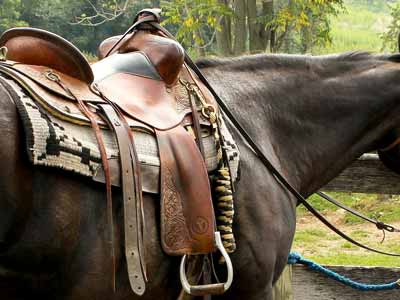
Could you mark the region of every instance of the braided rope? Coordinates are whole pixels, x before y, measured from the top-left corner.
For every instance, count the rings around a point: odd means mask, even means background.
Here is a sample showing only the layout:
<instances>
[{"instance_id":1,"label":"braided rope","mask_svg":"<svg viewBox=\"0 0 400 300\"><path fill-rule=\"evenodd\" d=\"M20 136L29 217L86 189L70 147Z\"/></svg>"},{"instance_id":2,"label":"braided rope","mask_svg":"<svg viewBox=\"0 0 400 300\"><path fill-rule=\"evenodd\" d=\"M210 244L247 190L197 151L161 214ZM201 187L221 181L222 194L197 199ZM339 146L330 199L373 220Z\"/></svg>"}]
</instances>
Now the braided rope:
<instances>
[{"instance_id":1,"label":"braided rope","mask_svg":"<svg viewBox=\"0 0 400 300\"><path fill-rule=\"evenodd\" d=\"M217 209L217 229L220 231L222 240L224 247L228 253L233 253L236 249L236 244L233 232L234 202L232 187L233 184L231 174L227 162L226 155L224 155L222 136L220 133L220 117L216 112L214 108L210 109L210 107L203 107L203 113L209 120L212 126L212 130L214 137L214 142L216 147L218 164L218 168L212 181L213 191L213 196ZM220 263L224 262L223 257L220 258Z\"/></svg>"},{"instance_id":2,"label":"braided rope","mask_svg":"<svg viewBox=\"0 0 400 300\"><path fill-rule=\"evenodd\" d=\"M221 234L222 241L225 248L228 253L233 253L236 249L236 245L232 227L233 226L234 208L233 195L231 185L231 178L229 168L223 167L218 169L214 178L213 179L213 193L216 200L217 206L217 227Z\"/></svg>"},{"instance_id":3,"label":"braided rope","mask_svg":"<svg viewBox=\"0 0 400 300\"><path fill-rule=\"evenodd\" d=\"M389 290L396 289L400 287L400 280L385 284L367 284L354 281L346 277L324 267L310 260L303 258L299 253L291 252L288 258L288 264L290 265L297 264L301 264L305 265L311 269L319 272L324 274L330 278L342 283L355 289L363 291L370 291Z\"/></svg>"}]
</instances>

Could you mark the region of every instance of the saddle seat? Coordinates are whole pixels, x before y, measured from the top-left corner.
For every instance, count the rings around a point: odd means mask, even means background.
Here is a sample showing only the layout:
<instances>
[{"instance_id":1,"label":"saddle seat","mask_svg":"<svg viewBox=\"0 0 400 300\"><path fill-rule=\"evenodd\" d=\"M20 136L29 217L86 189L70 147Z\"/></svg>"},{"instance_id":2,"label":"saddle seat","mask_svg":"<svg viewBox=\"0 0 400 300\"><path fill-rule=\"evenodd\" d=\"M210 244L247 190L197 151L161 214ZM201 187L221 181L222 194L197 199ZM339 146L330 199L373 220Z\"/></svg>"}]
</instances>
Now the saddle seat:
<instances>
[{"instance_id":1,"label":"saddle seat","mask_svg":"<svg viewBox=\"0 0 400 300\"><path fill-rule=\"evenodd\" d=\"M12 67L13 71L17 71L22 74L30 89L46 101L45 106L53 108L57 114L68 114L68 111L77 111L73 107L76 103L75 96L89 103L103 103L104 99L91 87L95 86L110 100L120 107L128 119L130 124L134 124L134 120L142 122L147 125L162 130L172 128L181 123L191 109L177 112L176 93L174 87L183 68L184 53L182 47L176 42L166 38L139 32L132 41L128 41L123 53L116 53L100 61L90 65L81 52L71 43L59 36L41 29L27 28L16 28L6 31L0 39L0 47L8 48L6 61L0 64ZM49 73L55 73L71 91L74 97L49 77ZM85 117L78 113L79 122L85 121ZM65 100L73 102L72 108ZM68 108L60 111L59 107ZM33 52L32 49L41 49Z\"/></svg>"}]
</instances>

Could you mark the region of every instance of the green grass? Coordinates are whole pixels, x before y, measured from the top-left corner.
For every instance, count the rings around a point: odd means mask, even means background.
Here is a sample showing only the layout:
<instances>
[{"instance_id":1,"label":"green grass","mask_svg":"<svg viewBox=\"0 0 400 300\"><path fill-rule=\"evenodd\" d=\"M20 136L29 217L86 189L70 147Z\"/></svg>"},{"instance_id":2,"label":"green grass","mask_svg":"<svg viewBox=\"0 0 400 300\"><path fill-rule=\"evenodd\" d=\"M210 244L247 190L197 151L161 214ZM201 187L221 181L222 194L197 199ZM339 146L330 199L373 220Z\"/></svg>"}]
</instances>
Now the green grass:
<instances>
[{"instance_id":1,"label":"green grass","mask_svg":"<svg viewBox=\"0 0 400 300\"><path fill-rule=\"evenodd\" d=\"M317 262L321 264L332 265L341 265L364 266L375 266L396 267L400 267L400 258L389 257L377 254L366 254L362 255L358 254L357 255L353 255L346 253L345 254L341 253L337 253L334 255L326 255L328 256L320 255L307 255L307 258Z\"/></svg>"},{"instance_id":2,"label":"green grass","mask_svg":"<svg viewBox=\"0 0 400 300\"><path fill-rule=\"evenodd\" d=\"M400 258L384 256L372 253L361 249L344 240L332 232L316 219L301 206L297 208L298 223L293 245L293 250L299 252L306 257L322 264L341 265L389 266L400 266ZM351 236L362 243L381 250L397 253L400 253L400 233L387 233L385 241L381 244L383 234L374 226L366 223L365 221L348 214L334 206L325 200L316 196L312 196L308 200L329 219L337 226ZM379 195L373 194L343 193L327 193L332 197L372 218L379 218L379 220L400 226L400 196L393 196L389 199L385 200L380 199Z\"/></svg>"},{"instance_id":3,"label":"green grass","mask_svg":"<svg viewBox=\"0 0 400 300\"><path fill-rule=\"evenodd\" d=\"M332 44L324 48L315 49L312 54L322 54L337 53L349 51L360 50L374 52L380 52L382 47L382 42L380 36L386 29L390 22L390 13L387 5L383 4L376 6L372 6L356 4L356 1L345 0L346 12L341 14L337 17L333 17L331 20L332 36Z\"/></svg>"},{"instance_id":4,"label":"green grass","mask_svg":"<svg viewBox=\"0 0 400 300\"><path fill-rule=\"evenodd\" d=\"M400 196L392 196L391 200L380 201L378 195L374 194L346 193L326 193L329 195L344 204L360 212L373 219L378 219L384 222L393 222L400 221ZM317 195L313 195L308 200L316 209L323 213L337 212L341 209L330 203ZM348 225L366 223L364 220L347 213L345 213L341 219L343 223ZM300 217L311 215L302 205L297 208L297 215Z\"/></svg>"}]
</instances>

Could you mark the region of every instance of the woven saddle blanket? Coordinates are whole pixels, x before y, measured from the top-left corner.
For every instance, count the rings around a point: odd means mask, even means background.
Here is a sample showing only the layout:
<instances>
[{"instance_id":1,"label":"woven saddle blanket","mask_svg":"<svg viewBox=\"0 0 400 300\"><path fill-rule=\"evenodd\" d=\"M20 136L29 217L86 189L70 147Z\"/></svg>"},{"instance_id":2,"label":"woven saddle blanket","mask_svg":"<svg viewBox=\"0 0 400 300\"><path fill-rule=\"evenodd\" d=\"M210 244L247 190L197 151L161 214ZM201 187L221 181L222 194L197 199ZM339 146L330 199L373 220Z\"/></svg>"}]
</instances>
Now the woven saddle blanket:
<instances>
[{"instance_id":1,"label":"woven saddle blanket","mask_svg":"<svg viewBox=\"0 0 400 300\"><path fill-rule=\"evenodd\" d=\"M36 102L30 96L25 89L6 75L0 73L0 80L5 83L15 96L14 100L21 118L26 138L26 144L28 156L33 165L37 165L57 168L89 177L96 181L104 182L104 175L96 139L93 130L89 127L78 125L59 119L48 113ZM151 193L159 193L159 181L160 163L156 139L153 134L140 129L134 129L135 144L141 166L143 191ZM233 182L237 179L239 163L239 152L236 144L223 121L220 129L224 142L223 148L226 152ZM102 130L107 153L111 168L119 168L119 156L118 147L113 133L108 130ZM203 137L207 169L210 173L217 168L217 155L213 136L209 134ZM119 176L112 176L112 185L118 186L120 181ZM118 175L118 172L111 172Z\"/></svg>"}]
</instances>

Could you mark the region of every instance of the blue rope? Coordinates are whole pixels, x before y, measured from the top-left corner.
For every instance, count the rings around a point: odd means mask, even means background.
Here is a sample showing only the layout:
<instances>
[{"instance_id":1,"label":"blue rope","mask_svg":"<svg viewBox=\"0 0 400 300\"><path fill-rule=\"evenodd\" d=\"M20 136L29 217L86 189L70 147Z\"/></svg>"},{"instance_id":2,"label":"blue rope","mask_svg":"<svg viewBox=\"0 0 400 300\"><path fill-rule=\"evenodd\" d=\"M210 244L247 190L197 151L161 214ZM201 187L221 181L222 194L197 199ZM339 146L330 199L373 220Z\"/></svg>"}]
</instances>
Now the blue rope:
<instances>
[{"instance_id":1,"label":"blue rope","mask_svg":"<svg viewBox=\"0 0 400 300\"><path fill-rule=\"evenodd\" d=\"M351 287L363 291L372 291L387 290L396 289L400 287L400 280L391 283L383 284L367 284L356 282L348 278L330 270L310 260L303 258L300 254L295 252L290 252L288 259L288 265L298 264L302 264L307 266L311 269L322 273L333 279Z\"/></svg>"}]
</instances>

